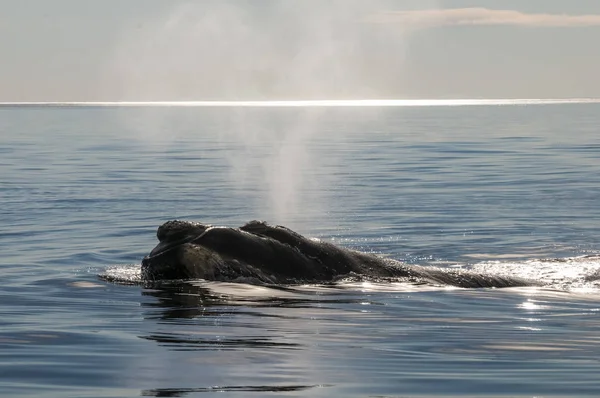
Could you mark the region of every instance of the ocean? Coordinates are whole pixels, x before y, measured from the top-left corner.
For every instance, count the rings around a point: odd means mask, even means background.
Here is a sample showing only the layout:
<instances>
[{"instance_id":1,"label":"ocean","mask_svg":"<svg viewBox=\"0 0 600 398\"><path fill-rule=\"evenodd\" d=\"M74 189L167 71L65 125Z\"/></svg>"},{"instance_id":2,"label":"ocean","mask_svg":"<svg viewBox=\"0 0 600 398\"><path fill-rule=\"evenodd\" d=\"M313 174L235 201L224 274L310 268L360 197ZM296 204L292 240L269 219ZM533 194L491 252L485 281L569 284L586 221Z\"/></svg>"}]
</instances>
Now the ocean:
<instances>
[{"instance_id":1,"label":"ocean","mask_svg":"<svg viewBox=\"0 0 600 398\"><path fill-rule=\"evenodd\" d=\"M221 397L600 397L600 241L600 103L596 101L530 101L444 101L352 103L316 103L2 104L0 112L0 397L186 397L214 395ZM173 218L236 227L254 218L289 227L306 236L419 265L465 269L531 278L544 284L543 288L467 289L367 280L348 280L324 285L264 286L198 280L150 286L134 283L141 259L156 245L156 227ZM105 275L116 277L121 283L106 282Z\"/></svg>"}]
</instances>

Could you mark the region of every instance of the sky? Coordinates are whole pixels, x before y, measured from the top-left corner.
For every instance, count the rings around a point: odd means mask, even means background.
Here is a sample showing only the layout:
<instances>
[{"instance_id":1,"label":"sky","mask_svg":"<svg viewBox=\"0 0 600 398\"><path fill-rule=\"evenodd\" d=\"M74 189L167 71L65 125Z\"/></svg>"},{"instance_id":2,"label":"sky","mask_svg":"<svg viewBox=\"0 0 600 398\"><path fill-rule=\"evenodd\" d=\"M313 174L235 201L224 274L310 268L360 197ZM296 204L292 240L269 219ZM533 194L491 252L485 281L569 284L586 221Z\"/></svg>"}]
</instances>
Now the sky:
<instances>
[{"instance_id":1,"label":"sky","mask_svg":"<svg viewBox=\"0 0 600 398\"><path fill-rule=\"evenodd\" d=\"M360 99L577 98L600 97L600 0L487 0L198 0L192 1L170 0L0 0L0 102L250 100Z\"/></svg>"}]
</instances>

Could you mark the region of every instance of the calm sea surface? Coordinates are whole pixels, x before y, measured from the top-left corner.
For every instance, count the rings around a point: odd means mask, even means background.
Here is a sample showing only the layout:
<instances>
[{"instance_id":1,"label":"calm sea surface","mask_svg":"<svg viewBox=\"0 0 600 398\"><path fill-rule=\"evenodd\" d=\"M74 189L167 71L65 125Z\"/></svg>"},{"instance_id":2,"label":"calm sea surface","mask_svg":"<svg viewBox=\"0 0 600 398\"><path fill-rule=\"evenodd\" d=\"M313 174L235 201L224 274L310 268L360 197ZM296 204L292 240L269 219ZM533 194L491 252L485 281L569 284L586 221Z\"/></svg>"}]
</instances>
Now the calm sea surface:
<instances>
[{"instance_id":1,"label":"calm sea surface","mask_svg":"<svg viewBox=\"0 0 600 398\"><path fill-rule=\"evenodd\" d=\"M190 397L194 396L451 397L600 397L600 157L600 104L576 104L384 107L58 107L54 106L0 107L0 397ZM330 286L269 287L197 281L151 288L105 282L97 275L135 276L141 259L156 245L156 227L174 217L234 227L256 218L288 226L305 235L427 266L458 267L534 278L547 284L547 288L467 289L370 282L345 282Z\"/></svg>"}]
</instances>

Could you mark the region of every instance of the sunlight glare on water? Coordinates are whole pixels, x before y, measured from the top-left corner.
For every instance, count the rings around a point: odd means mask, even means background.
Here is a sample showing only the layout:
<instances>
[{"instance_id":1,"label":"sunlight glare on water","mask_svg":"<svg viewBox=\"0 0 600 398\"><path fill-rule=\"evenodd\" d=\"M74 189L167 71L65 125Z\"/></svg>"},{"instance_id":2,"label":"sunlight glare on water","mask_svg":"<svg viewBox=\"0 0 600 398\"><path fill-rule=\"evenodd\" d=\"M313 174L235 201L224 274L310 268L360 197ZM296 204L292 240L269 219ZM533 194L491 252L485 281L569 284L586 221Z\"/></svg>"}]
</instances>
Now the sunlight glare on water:
<instances>
[{"instance_id":1,"label":"sunlight glare on water","mask_svg":"<svg viewBox=\"0 0 600 398\"><path fill-rule=\"evenodd\" d=\"M505 261L494 261L478 263L474 264L471 268L476 271L494 274L515 275L523 278L537 281L541 281L548 286L563 290L574 290L583 291L587 289L598 288L600 285L600 257L594 255L592 256L583 256L568 258L544 259L533 259L519 262Z\"/></svg>"}]
</instances>

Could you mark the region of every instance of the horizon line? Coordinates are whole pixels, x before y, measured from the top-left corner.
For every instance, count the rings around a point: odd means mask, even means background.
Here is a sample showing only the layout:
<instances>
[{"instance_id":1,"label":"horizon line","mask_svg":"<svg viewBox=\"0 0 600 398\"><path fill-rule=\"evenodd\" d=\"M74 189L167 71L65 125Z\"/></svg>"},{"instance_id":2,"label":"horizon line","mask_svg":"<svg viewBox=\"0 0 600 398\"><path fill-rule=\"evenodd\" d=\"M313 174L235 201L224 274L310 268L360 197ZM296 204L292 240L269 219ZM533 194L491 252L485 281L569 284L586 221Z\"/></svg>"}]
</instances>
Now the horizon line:
<instances>
[{"instance_id":1,"label":"horizon line","mask_svg":"<svg viewBox=\"0 0 600 398\"><path fill-rule=\"evenodd\" d=\"M373 99L351 100L241 100L168 101L32 101L0 102L0 107L54 106L75 107L394 107L459 106L496 105L523 105L568 104L600 103L600 98L533 98L511 99Z\"/></svg>"}]
</instances>

